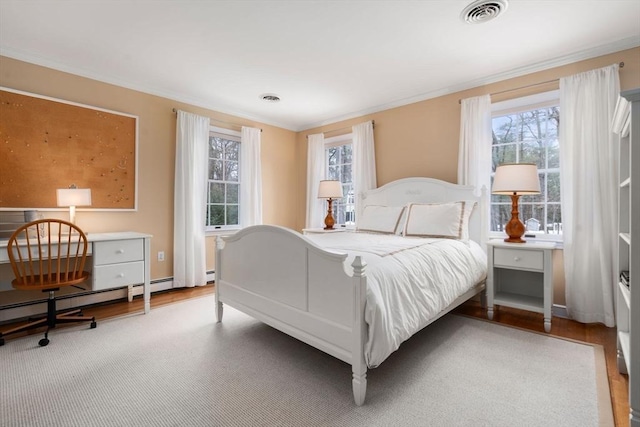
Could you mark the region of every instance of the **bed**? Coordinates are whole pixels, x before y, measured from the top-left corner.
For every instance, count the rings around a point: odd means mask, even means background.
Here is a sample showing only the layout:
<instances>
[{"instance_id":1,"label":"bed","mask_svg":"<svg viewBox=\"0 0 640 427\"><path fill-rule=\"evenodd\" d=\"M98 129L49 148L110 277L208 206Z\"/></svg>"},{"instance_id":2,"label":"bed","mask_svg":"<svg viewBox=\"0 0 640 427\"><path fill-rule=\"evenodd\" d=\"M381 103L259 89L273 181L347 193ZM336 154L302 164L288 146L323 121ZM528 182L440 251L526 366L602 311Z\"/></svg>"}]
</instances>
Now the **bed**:
<instances>
[{"instance_id":1,"label":"bed","mask_svg":"<svg viewBox=\"0 0 640 427\"><path fill-rule=\"evenodd\" d=\"M483 297L486 274L486 226L486 196L475 197L473 187L457 185L431 178L404 178L362 194L359 212L359 227L358 231L305 236L285 227L266 225L248 227L233 235L217 238L215 292L217 321L222 322L224 303L351 365L353 394L356 405L362 405L365 401L368 368L376 366L413 334L478 294ZM387 283L385 269L389 267L408 271L391 270L394 282ZM430 251L449 253L439 262L440 255L432 261ZM432 286L438 288L433 295L421 295L422 290ZM387 312L400 313L400 321L385 316ZM390 301L381 301L381 294L391 294ZM410 275L412 283L404 284L401 279ZM438 223L454 217L453 225ZM428 286L421 282L426 279L435 282ZM407 294L408 298L399 298L398 294Z\"/></svg>"}]
</instances>

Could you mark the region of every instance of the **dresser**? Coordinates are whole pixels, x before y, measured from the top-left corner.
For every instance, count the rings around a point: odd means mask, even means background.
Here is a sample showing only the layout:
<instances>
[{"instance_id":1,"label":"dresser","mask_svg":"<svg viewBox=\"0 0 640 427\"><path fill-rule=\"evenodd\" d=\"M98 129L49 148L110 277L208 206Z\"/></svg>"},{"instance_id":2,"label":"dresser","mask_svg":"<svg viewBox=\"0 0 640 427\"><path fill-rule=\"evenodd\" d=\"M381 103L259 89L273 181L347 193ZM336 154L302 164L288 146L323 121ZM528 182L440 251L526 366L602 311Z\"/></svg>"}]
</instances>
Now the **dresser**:
<instances>
[{"instance_id":1,"label":"dresser","mask_svg":"<svg viewBox=\"0 0 640 427\"><path fill-rule=\"evenodd\" d=\"M150 243L151 235L137 232L116 232L114 233L86 233L89 244L87 256L90 256L91 274L91 287L93 291L99 291L127 287L128 300L131 302L133 298L133 286L143 284L144 313L148 313L150 309ZM7 248L7 241L0 241L0 263L9 263Z\"/></svg>"}]
</instances>

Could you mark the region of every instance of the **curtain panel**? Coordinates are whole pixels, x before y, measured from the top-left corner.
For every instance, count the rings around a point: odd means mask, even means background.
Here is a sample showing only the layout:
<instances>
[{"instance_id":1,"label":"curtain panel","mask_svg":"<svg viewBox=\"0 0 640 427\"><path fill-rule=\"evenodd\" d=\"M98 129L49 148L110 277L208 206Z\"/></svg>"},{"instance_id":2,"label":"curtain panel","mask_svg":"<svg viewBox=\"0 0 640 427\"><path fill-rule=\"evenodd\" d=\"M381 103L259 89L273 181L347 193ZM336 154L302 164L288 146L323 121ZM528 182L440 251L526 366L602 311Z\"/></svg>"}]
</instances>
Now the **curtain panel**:
<instances>
[{"instance_id":1,"label":"curtain panel","mask_svg":"<svg viewBox=\"0 0 640 427\"><path fill-rule=\"evenodd\" d=\"M324 212L326 204L324 200L318 198L318 190L320 181L325 178L325 157L324 136L321 132L320 134L308 135L307 175L307 192L306 215L306 228L316 228L324 226Z\"/></svg>"},{"instance_id":2,"label":"curtain panel","mask_svg":"<svg viewBox=\"0 0 640 427\"><path fill-rule=\"evenodd\" d=\"M461 100L461 119L458 164L458 184L476 186L476 195L481 195L481 190L484 185L490 192L490 182L492 139L492 116L490 94Z\"/></svg>"},{"instance_id":3,"label":"curtain panel","mask_svg":"<svg viewBox=\"0 0 640 427\"><path fill-rule=\"evenodd\" d=\"M174 201L174 212L173 287L191 287L206 285L205 218L208 160L209 118L195 115L182 111L177 111L176 149Z\"/></svg>"},{"instance_id":4,"label":"curtain panel","mask_svg":"<svg viewBox=\"0 0 640 427\"><path fill-rule=\"evenodd\" d=\"M600 322L610 327L615 326L614 305L615 286L617 282L616 263L618 250L617 239L618 174L619 168L619 137L612 131L612 121L620 89L617 63L611 66L578 74L560 79L560 110L562 122L560 128L560 151L563 230L567 310L571 318L584 323Z\"/></svg>"},{"instance_id":5,"label":"curtain panel","mask_svg":"<svg viewBox=\"0 0 640 427\"><path fill-rule=\"evenodd\" d=\"M352 127L353 139L353 172L356 218L356 224L361 214L361 197L363 193L369 190L377 188L374 138L373 125L373 121L368 121Z\"/></svg>"},{"instance_id":6,"label":"curtain panel","mask_svg":"<svg viewBox=\"0 0 640 427\"><path fill-rule=\"evenodd\" d=\"M240 202L239 223L243 227L262 224L262 192L261 161L261 130L256 128L247 127L243 126L241 130L240 159Z\"/></svg>"}]
</instances>

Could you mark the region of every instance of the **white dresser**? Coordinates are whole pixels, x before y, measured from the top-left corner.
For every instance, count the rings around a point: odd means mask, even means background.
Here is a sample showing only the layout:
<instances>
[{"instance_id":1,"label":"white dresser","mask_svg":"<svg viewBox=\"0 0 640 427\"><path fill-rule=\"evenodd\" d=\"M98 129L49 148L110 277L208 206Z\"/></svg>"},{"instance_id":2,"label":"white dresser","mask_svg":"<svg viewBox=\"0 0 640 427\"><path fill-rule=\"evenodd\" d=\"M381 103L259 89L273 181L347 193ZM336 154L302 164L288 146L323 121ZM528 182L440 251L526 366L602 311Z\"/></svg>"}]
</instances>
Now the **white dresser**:
<instances>
[{"instance_id":1,"label":"white dresser","mask_svg":"<svg viewBox=\"0 0 640 427\"><path fill-rule=\"evenodd\" d=\"M133 298L133 286L143 284L144 313L148 313L150 309L150 243L151 235L137 232L118 232L114 233L87 233L87 237L90 244L87 255L91 257L91 267L92 275L91 282L92 290L97 291L126 287L128 288L128 298L131 302ZM1 241L0 246L0 263L9 263L7 248L7 241Z\"/></svg>"}]
</instances>

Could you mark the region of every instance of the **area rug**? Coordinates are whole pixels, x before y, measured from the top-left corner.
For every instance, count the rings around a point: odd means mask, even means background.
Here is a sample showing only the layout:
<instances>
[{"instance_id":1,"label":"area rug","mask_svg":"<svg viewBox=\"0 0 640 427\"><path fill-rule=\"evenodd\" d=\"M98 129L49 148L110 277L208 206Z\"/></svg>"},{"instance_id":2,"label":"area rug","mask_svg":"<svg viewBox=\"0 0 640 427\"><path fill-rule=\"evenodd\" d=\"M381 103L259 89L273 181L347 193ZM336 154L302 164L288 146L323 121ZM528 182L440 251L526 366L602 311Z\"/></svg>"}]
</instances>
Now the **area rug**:
<instances>
[{"instance_id":1,"label":"area rug","mask_svg":"<svg viewBox=\"0 0 640 427\"><path fill-rule=\"evenodd\" d=\"M222 323L215 323L213 296L207 296L156 308L149 313L99 321L97 329L75 326L54 330L48 347L38 347L39 335L8 340L0 350L0 426L426 426L613 426L613 420L602 347L550 337L462 316L447 315L407 341L379 367L368 371L368 386L365 404L359 408L353 403L350 366L226 306Z\"/></svg>"}]
</instances>

